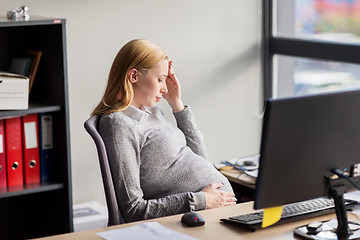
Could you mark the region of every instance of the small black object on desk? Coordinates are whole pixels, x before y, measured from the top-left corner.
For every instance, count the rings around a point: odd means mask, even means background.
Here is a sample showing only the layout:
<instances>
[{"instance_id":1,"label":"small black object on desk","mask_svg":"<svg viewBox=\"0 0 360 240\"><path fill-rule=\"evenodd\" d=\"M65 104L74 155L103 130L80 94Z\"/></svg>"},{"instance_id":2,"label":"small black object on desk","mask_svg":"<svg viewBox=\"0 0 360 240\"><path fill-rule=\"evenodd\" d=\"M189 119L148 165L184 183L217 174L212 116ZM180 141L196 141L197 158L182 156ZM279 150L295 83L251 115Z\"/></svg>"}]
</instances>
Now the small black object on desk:
<instances>
[{"instance_id":1,"label":"small black object on desk","mask_svg":"<svg viewBox=\"0 0 360 240\"><path fill-rule=\"evenodd\" d=\"M205 224L205 221L201 215L195 212L187 212L182 216L181 221L182 223L189 227L202 226Z\"/></svg>"}]
</instances>

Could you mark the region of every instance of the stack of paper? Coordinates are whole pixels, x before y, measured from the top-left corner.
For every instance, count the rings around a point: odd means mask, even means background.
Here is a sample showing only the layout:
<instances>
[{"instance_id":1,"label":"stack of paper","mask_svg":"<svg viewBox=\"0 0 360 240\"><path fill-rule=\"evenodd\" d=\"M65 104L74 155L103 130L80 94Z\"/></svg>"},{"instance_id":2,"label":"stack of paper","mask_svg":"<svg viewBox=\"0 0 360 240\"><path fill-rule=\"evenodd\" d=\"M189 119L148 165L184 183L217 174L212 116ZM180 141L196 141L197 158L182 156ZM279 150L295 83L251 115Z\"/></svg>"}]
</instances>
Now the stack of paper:
<instances>
[{"instance_id":1,"label":"stack of paper","mask_svg":"<svg viewBox=\"0 0 360 240\"><path fill-rule=\"evenodd\" d=\"M167 240L171 239L182 240L197 240L197 238L192 237L175 231L163 226L156 222L148 222L129 227L97 233L97 235L107 240L117 240L121 239L132 240L138 240L142 239L151 240Z\"/></svg>"},{"instance_id":2,"label":"stack of paper","mask_svg":"<svg viewBox=\"0 0 360 240\"><path fill-rule=\"evenodd\" d=\"M28 109L28 105L29 83L29 79L26 77L21 75L15 74L10 73L0 72L0 110L13 110Z\"/></svg>"}]
</instances>

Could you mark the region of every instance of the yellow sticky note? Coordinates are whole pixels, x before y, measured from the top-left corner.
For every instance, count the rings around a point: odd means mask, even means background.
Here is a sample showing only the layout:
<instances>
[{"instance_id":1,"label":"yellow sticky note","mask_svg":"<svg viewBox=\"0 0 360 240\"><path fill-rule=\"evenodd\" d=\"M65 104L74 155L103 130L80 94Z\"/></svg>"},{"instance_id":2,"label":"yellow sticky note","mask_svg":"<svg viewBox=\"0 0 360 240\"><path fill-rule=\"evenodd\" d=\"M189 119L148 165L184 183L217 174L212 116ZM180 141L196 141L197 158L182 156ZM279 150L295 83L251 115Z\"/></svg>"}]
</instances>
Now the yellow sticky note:
<instances>
[{"instance_id":1,"label":"yellow sticky note","mask_svg":"<svg viewBox=\"0 0 360 240\"><path fill-rule=\"evenodd\" d=\"M283 206L279 206L281 207L275 207L264 209L262 225L262 228L264 228L276 223L277 222L280 220L283 209Z\"/></svg>"}]
</instances>

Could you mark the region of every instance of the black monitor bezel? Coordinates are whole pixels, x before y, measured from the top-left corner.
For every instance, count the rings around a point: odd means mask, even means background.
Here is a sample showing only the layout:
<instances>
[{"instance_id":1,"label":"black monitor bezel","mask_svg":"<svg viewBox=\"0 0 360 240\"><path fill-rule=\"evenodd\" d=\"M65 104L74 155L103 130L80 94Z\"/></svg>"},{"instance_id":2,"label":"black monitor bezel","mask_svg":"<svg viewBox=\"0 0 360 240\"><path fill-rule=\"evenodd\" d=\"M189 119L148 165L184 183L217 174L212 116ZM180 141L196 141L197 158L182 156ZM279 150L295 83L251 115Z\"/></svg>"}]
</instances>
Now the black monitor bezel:
<instances>
[{"instance_id":1,"label":"black monitor bezel","mask_svg":"<svg viewBox=\"0 0 360 240\"><path fill-rule=\"evenodd\" d=\"M268 99L263 121L260 155L260 163L255 196L254 209L260 209L283 205L329 195L329 190L326 178L333 175L331 169L338 168L342 170L346 169L350 172L355 163L360 163L360 90L352 90L281 99ZM352 189L349 184L344 182L344 179L332 180L346 183L348 189ZM304 154L313 154L304 161ZM324 134L318 134L326 130L332 130ZM349 140L358 141L358 146L354 143ZM359 177L355 177L354 181L359 182ZM336 143L332 143L328 138L330 137ZM356 120L359 125L356 127ZM290 128L295 126L298 128Z\"/></svg>"}]
</instances>

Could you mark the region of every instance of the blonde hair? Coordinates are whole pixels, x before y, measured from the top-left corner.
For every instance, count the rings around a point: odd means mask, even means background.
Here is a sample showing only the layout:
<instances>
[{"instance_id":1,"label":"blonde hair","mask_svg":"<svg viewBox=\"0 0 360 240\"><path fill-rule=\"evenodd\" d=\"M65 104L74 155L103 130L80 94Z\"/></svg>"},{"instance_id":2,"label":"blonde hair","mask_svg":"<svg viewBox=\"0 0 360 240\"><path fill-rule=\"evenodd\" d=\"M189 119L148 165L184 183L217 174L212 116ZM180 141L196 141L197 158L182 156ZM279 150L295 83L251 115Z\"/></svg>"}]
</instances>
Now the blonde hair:
<instances>
[{"instance_id":1,"label":"blonde hair","mask_svg":"<svg viewBox=\"0 0 360 240\"><path fill-rule=\"evenodd\" d=\"M93 111L91 115L106 115L113 112L121 111L127 108L132 101L134 94L132 84L129 78L128 73L131 69L135 69L143 73L144 73L150 69L156 64L168 56L166 54L161 48L147 40L141 39L135 39L125 44L119 51L114 60L109 73L107 86L104 94L100 102Z\"/></svg>"}]
</instances>

